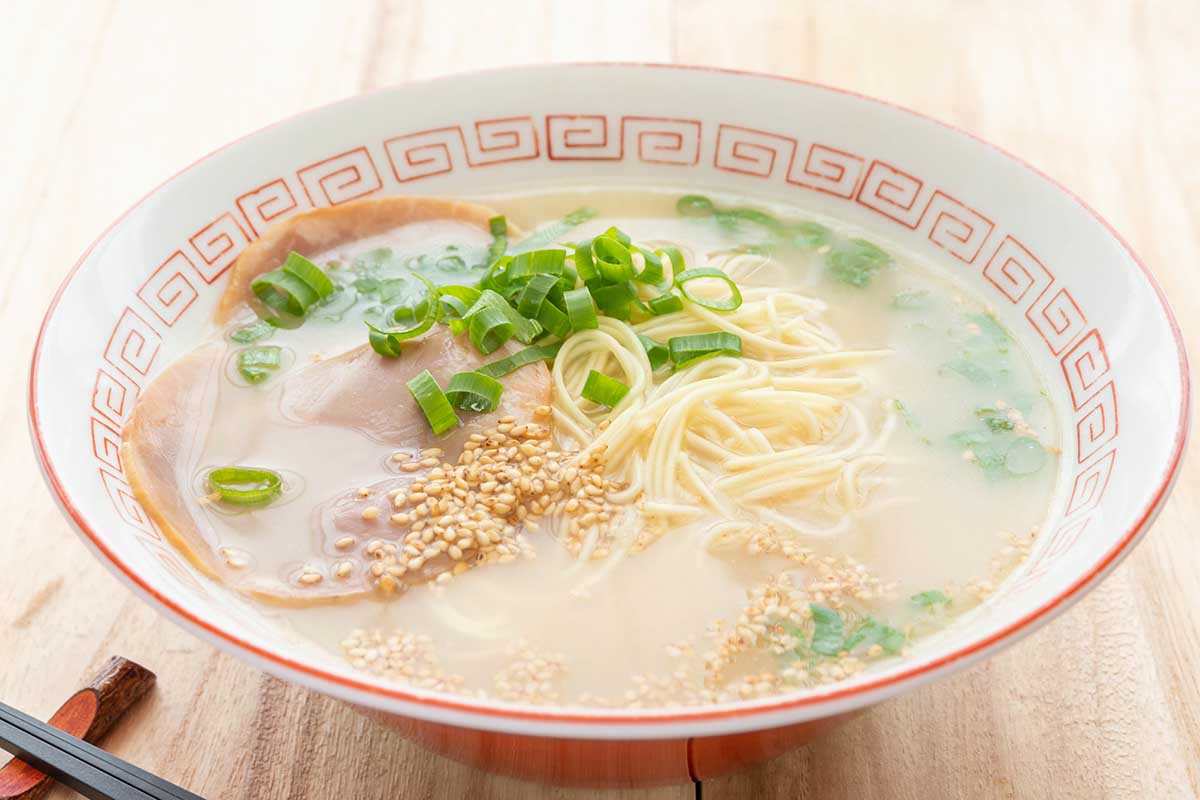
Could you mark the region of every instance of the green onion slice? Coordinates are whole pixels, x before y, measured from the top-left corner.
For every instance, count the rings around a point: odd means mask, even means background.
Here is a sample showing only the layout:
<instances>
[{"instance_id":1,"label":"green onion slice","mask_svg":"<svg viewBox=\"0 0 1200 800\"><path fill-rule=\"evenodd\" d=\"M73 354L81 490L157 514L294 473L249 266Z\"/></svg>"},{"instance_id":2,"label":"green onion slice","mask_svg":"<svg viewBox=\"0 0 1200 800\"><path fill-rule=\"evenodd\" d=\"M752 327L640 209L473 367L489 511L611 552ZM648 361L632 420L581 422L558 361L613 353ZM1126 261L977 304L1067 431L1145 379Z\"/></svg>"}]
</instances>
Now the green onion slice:
<instances>
[{"instance_id":1,"label":"green onion slice","mask_svg":"<svg viewBox=\"0 0 1200 800\"><path fill-rule=\"evenodd\" d=\"M507 225L505 216L497 216L489 219L488 223L490 232L493 238L488 250L488 263L491 264L504 256L508 244L507 237Z\"/></svg>"},{"instance_id":2,"label":"green onion slice","mask_svg":"<svg viewBox=\"0 0 1200 800\"><path fill-rule=\"evenodd\" d=\"M482 366L476 371L491 378L500 378L526 365L541 361L553 360L557 355L562 343L527 347L508 357Z\"/></svg>"},{"instance_id":3,"label":"green onion slice","mask_svg":"<svg viewBox=\"0 0 1200 800\"><path fill-rule=\"evenodd\" d=\"M516 254L543 248L557 242L573 228L591 219L598 213L595 209L584 207L571 212L560 220L544 226L511 248L511 253Z\"/></svg>"},{"instance_id":4,"label":"green onion slice","mask_svg":"<svg viewBox=\"0 0 1200 800\"><path fill-rule=\"evenodd\" d=\"M460 421L436 380L428 370L424 370L406 383L408 390L421 409L435 435L440 435L459 425Z\"/></svg>"},{"instance_id":5,"label":"green onion slice","mask_svg":"<svg viewBox=\"0 0 1200 800\"><path fill-rule=\"evenodd\" d=\"M590 290L586 286L564 292L564 302L571 330L576 331L598 328L598 323L596 310Z\"/></svg>"},{"instance_id":6,"label":"green onion slice","mask_svg":"<svg viewBox=\"0 0 1200 800\"><path fill-rule=\"evenodd\" d=\"M601 276L592 255L592 248L594 240L589 239L578 243L575 247L575 267L579 278L585 282L592 281Z\"/></svg>"},{"instance_id":7,"label":"green onion slice","mask_svg":"<svg viewBox=\"0 0 1200 800\"><path fill-rule=\"evenodd\" d=\"M248 344L268 337L273 334L276 328L268 322L264 320L260 320L252 324L241 328L232 333L230 337L232 341L241 344Z\"/></svg>"},{"instance_id":8,"label":"green onion slice","mask_svg":"<svg viewBox=\"0 0 1200 800\"><path fill-rule=\"evenodd\" d=\"M564 273L566 251L559 249L544 249L523 253L514 257L506 272L506 282L510 284L518 281L527 280L534 276L546 274L560 276Z\"/></svg>"},{"instance_id":9,"label":"green onion slice","mask_svg":"<svg viewBox=\"0 0 1200 800\"><path fill-rule=\"evenodd\" d=\"M641 247L634 247L633 251L642 256L642 269L632 278L639 283L649 283L652 287L662 283L663 275L663 268L662 257L658 255L659 251L651 251Z\"/></svg>"},{"instance_id":10,"label":"green onion slice","mask_svg":"<svg viewBox=\"0 0 1200 800\"><path fill-rule=\"evenodd\" d=\"M516 306L518 313L528 319L535 319L551 291L558 285L559 278L552 274L545 273L536 275L529 280L519 294Z\"/></svg>"},{"instance_id":11,"label":"green onion slice","mask_svg":"<svg viewBox=\"0 0 1200 800\"><path fill-rule=\"evenodd\" d=\"M648 300L648 306L652 315L661 315L671 313L682 310L683 306L682 299L677 295L673 293L667 293Z\"/></svg>"},{"instance_id":12,"label":"green onion slice","mask_svg":"<svg viewBox=\"0 0 1200 800\"><path fill-rule=\"evenodd\" d=\"M236 505L260 505L270 502L282 492L282 480L280 474L271 470L261 468L241 466L226 466L211 470L206 477L210 490L218 495L222 501Z\"/></svg>"},{"instance_id":13,"label":"green onion slice","mask_svg":"<svg viewBox=\"0 0 1200 800\"><path fill-rule=\"evenodd\" d=\"M693 303L712 310L723 311L731 311L737 309L742 303L742 296L734 280L720 269L712 267L701 267L686 270L675 276L675 284L683 296ZM686 283L700 278L712 278L720 280L726 283L730 290L730 295L725 298L714 299L694 296L686 287Z\"/></svg>"},{"instance_id":14,"label":"green onion slice","mask_svg":"<svg viewBox=\"0 0 1200 800\"><path fill-rule=\"evenodd\" d=\"M592 240L591 255L600 274L607 282L617 283L630 280L635 277L635 270L632 261L632 254L627 243L622 241L615 236L607 233Z\"/></svg>"},{"instance_id":15,"label":"green onion slice","mask_svg":"<svg viewBox=\"0 0 1200 800\"><path fill-rule=\"evenodd\" d=\"M671 267L672 275L677 275L683 272L687 269L685 261L681 251L677 247L668 245L655 251L655 253L660 259L666 257L669 262Z\"/></svg>"},{"instance_id":16,"label":"green onion slice","mask_svg":"<svg viewBox=\"0 0 1200 800\"><path fill-rule=\"evenodd\" d=\"M632 283L627 281L599 287L591 292L596 305L604 315L617 319L627 321L631 318L630 305L637 295Z\"/></svg>"},{"instance_id":17,"label":"green onion slice","mask_svg":"<svg viewBox=\"0 0 1200 800\"><path fill-rule=\"evenodd\" d=\"M369 329L369 341L373 349L382 356L396 357L401 354L401 342L414 338L427 332L436 321L440 312L439 290L424 276L414 272L407 276L417 280L425 285L426 295L422 300L414 304L396 306L385 318L393 324L401 317L413 317L414 323L407 327L396 327L380 328L369 323L365 323Z\"/></svg>"},{"instance_id":18,"label":"green onion slice","mask_svg":"<svg viewBox=\"0 0 1200 800\"><path fill-rule=\"evenodd\" d=\"M536 319L543 329L550 334L564 339L571 331L571 326L567 314L552 303L547 301L542 304L538 312Z\"/></svg>"},{"instance_id":19,"label":"green onion slice","mask_svg":"<svg viewBox=\"0 0 1200 800\"><path fill-rule=\"evenodd\" d=\"M446 285L438 288L438 297L442 307L441 318L460 318L466 314L468 309L478 300L481 293L479 289L470 286L460 285Z\"/></svg>"},{"instance_id":20,"label":"green onion slice","mask_svg":"<svg viewBox=\"0 0 1200 800\"><path fill-rule=\"evenodd\" d=\"M652 370L657 370L666 363L670 356L668 348L664 345L649 337L638 333L638 338L644 348Z\"/></svg>"},{"instance_id":21,"label":"green onion slice","mask_svg":"<svg viewBox=\"0 0 1200 800\"><path fill-rule=\"evenodd\" d=\"M308 308L333 293L335 285L322 270L305 257L293 251L289 254L282 267L259 276L251 284L252 291L264 305L279 313L295 318L303 317Z\"/></svg>"},{"instance_id":22,"label":"green onion slice","mask_svg":"<svg viewBox=\"0 0 1200 800\"><path fill-rule=\"evenodd\" d=\"M629 387L621 381L603 374L595 370L590 370L585 381L581 394L583 398L610 408L616 407L629 391Z\"/></svg>"},{"instance_id":23,"label":"green onion slice","mask_svg":"<svg viewBox=\"0 0 1200 800\"><path fill-rule=\"evenodd\" d=\"M677 370L702 359L723 355L741 356L742 352L742 341L738 335L722 331L673 337L668 340L669 355Z\"/></svg>"},{"instance_id":24,"label":"green onion slice","mask_svg":"<svg viewBox=\"0 0 1200 800\"><path fill-rule=\"evenodd\" d=\"M503 391L503 385L493 378L478 371L468 371L454 375L447 384L445 395L453 407L464 410L479 412L490 412L496 410Z\"/></svg>"},{"instance_id":25,"label":"green onion slice","mask_svg":"<svg viewBox=\"0 0 1200 800\"><path fill-rule=\"evenodd\" d=\"M468 329L469 337L480 353L489 354L497 349L510 339L514 333L514 326L508 315L500 307L488 306L478 310L470 316Z\"/></svg>"},{"instance_id":26,"label":"green onion slice","mask_svg":"<svg viewBox=\"0 0 1200 800\"><path fill-rule=\"evenodd\" d=\"M261 346L239 350L237 357L237 368L242 377L252 384L257 384L266 380L281 364L281 348L277 346Z\"/></svg>"}]
</instances>

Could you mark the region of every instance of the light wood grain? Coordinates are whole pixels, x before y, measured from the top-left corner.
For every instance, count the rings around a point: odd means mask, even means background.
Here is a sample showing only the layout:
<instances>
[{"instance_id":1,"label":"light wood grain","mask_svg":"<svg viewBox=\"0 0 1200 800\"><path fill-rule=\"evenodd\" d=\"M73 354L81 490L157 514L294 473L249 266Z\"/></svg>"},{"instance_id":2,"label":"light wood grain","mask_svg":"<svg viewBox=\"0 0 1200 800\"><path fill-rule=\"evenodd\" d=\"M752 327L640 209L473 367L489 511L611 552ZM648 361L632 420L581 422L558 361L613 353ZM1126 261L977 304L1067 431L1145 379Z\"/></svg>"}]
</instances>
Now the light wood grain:
<instances>
[{"instance_id":1,"label":"light wood grain","mask_svg":"<svg viewBox=\"0 0 1200 800\"><path fill-rule=\"evenodd\" d=\"M1195 346L1191 322L1200 312L1200 54L1200 7L1194 2L907 2L903 3L686 0L674 2L418 2L414 0L163 3L150 0L64 4L11 0L0 7L0 332L7 357L0 364L0 508L4 545L0 550L0 697L38 714L50 713L88 671L116 652L145 663L160 675L160 687L106 741L119 754L212 798L573 798L594 793L545 789L489 776L426 754L334 702L265 677L175 628L129 594L93 560L57 513L39 478L27 440L24 391L28 357L42 310L70 264L110 219L175 170L227 140L298 110L401 80L477 68L549 60L667 60L778 72L881 96L967 128L1024 157L1080 194L1123 233L1157 273ZM879 707L804 750L747 773L705 783L705 798L1195 798L1200 792L1200 543L1192 523L1200 509L1200 473L1189 465L1153 533L1101 588L1046 629L982 666ZM688 786L610 797L685 798L695 792Z\"/></svg>"}]
</instances>

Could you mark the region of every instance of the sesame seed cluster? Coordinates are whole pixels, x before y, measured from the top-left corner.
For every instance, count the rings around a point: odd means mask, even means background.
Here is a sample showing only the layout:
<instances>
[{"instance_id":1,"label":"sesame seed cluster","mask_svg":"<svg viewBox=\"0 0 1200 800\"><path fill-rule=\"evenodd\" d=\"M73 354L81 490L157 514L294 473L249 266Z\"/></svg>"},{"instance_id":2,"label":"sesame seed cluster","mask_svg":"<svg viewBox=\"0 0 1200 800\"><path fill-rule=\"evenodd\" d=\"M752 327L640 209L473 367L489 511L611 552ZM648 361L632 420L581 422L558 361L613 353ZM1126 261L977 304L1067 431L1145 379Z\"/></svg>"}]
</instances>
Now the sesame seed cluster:
<instances>
[{"instance_id":1,"label":"sesame seed cluster","mask_svg":"<svg viewBox=\"0 0 1200 800\"><path fill-rule=\"evenodd\" d=\"M605 478L605 449L597 448L583 456L557 451L551 437L548 405L534 409L535 422L520 423L512 416L501 417L495 427L470 435L455 463L443 461L441 448L429 448L416 453L397 452L390 458L399 471L412 479L406 486L384 490L364 487L355 492L356 501L366 501L358 515L369 527L386 525L386 529L365 539L351 535L340 536L332 544L346 556L334 562L328 572L335 578L349 578L355 570L351 555L358 549L366 560L368 583L387 596L414 584L432 582L442 584L476 566L536 557L536 550L526 534L539 530L538 520L556 514L555 530L559 530L569 551L578 556L586 538L595 535L601 543L591 552L594 559L608 556L606 528L619 512L607 497L621 486ZM315 567L306 567L296 578L302 584L320 582L323 574Z\"/></svg>"}]
</instances>

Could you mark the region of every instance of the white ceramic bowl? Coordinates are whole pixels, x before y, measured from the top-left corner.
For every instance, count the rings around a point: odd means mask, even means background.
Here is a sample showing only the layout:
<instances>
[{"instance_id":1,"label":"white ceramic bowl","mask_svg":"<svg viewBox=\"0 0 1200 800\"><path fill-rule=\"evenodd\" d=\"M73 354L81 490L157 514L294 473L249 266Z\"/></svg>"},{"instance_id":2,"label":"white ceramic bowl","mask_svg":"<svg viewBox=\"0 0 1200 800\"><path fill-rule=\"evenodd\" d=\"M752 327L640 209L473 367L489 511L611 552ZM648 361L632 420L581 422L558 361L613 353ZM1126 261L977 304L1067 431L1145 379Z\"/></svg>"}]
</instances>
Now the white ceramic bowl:
<instances>
[{"instance_id":1,"label":"white ceramic bowl","mask_svg":"<svg viewBox=\"0 0 1200 800\"><path fill-rule=\"evenodd\" d=\"M1188 421L1189 384L1185 352L1170 310L1145 266L1112 229L1083 202L1028 165L981 140L904 109L841 91L775 77L652 65L555 65L471 74L398 87L309 112L249 136L196 162L125 213L87 251L58 292L46 316L33 357L30 387L30 428L50 488L97 557L141 596L200 637L280 677L371 709L439 750L496 769L554 780L627 783L700 778L774 753L818 732L828 721L966 666L1027 634L1075 601L1128 553L1158 512L1177 472ZM189 349L207 326L232 260L273 221L306 208L389 194L457 196L533 186L614 182L726 189L846 219L947 265L985 298L1035 358L1062 418L1064 441L1052 518L1024 567L980 610L940 635L919 643L910 658L847 682L800 695L716 707L649 712L537 709L402 690L357 674L334 657L283 637L252 605L196 574L161 537L129 491L119 458L120 429L141 389L171 360Z\"/></svg>"}]
</instances>

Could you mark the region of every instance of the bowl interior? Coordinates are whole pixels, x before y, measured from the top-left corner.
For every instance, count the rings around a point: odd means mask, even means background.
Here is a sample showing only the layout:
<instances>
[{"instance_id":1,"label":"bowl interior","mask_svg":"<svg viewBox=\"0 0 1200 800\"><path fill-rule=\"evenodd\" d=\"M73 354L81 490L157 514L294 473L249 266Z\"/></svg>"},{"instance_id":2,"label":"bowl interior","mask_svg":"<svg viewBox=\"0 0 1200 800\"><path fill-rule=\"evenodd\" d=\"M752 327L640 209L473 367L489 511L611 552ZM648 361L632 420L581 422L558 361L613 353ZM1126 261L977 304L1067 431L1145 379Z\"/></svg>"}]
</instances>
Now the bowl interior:
<instances>
[{"instance_id":1,"label":"bowl interior","mask_svg":"<svg viewBox=\"0 0 1200 800\"><path fill-rule=\"evenodd\" d=\"M1144 268L1104 221L1051 181L986 143L905 110L842 92L771 77L651 66L585 65L505 70L405 86L320 109L259 132L198 162L130 210L87 253L48 313L34 361L31 385L32 428L51 486L91 547L138 591L209 639L277 673L376 708L483 727L580 735L659 735L742 729L819 717L871 702L998 647L1063 607L1125 554L1157 510L1174 474L1185 434L1188 387L1182 347L1169 312ZM715 188L786 203L845 220L940 262L984 298L1034 358L1059 412L1063 437L1058 486L1049 519L1030 558L987 604L944 633L918 643L910 659L816 694L711 710L638 714L525 711L477 702L459 703L377 684L303 642L290 641L260 610L196 574L160 535L131 494L119 457L120 429L142 387L205 332L231 262L268 224L304 209L386 194L461 195L575 183L609 183Z\"/></svg>"}]
</instances>

